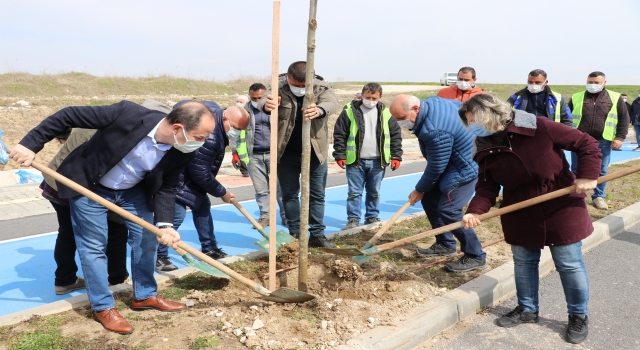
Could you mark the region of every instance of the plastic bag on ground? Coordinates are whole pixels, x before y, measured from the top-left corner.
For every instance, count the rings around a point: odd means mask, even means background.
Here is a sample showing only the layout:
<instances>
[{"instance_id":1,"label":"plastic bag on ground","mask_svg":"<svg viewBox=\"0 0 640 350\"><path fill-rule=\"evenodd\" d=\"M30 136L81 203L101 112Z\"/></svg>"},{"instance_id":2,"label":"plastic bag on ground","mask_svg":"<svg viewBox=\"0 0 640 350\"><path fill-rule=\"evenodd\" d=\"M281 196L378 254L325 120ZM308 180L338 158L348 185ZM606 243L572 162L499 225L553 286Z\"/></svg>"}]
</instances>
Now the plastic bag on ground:
<instances>
[{"instance_id":1,"label":"plastic bag on ground","mask_svg":"<svg viewBox=\"0 0 640 350\"><path fill-rule=\"evenodd\" d=\"M39 183L43 181L43 177L37 174L33 173L23 170L19 170L14 173L20 177L19 184L35 183Z\"/></svg>"}]
</instances>

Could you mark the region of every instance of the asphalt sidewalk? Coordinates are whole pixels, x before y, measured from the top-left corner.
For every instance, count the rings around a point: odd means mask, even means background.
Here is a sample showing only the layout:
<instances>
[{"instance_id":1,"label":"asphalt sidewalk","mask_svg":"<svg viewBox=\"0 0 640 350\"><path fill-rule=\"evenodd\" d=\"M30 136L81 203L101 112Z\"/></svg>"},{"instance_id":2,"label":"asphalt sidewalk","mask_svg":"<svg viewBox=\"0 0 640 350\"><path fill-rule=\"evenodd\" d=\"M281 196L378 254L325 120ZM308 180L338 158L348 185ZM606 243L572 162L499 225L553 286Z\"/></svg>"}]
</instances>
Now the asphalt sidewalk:
<instances>
[{"instance_id":1,"label":"asphalt sidewalk","mask_svg":"<svg viewBox=\"0 0 640 350\"><path fill-rule=\"evenodd\" d=\"M567 322L567 310L563 292L558 273L554 271L540 282L540 322L536 324L525 324L510 328L500 328L495 323L496 318L518 306L515 296L493 308L487 309L467 321L463 321L423 345L420 349L574 349L640 349L640 340L637 335L638 321L635 317L640 307L640 300L638 290L640 286L640 268L637 263L640 255L640 223L609 239L583 255L590 279L589 327L589 335L586 341L577 346L565 342L564 338Z\"/></svg>"}]
</instances>

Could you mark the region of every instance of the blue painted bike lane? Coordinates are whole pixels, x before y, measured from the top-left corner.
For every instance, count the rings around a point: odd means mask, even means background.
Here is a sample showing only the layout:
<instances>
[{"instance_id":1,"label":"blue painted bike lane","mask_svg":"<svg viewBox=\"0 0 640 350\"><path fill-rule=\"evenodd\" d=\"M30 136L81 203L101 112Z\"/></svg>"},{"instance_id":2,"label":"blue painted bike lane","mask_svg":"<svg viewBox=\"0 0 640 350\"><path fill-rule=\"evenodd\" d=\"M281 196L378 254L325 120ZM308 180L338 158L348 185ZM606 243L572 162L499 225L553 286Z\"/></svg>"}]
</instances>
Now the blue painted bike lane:
<instances>
[{"instance_id":1,"label":"blue painted bike lane","mask_svg":"<svg viewBox=\"0 0 640 350\"><path fill-rule=\"evenodd\" d=\"M83 290L60 296L54 293L54 273L56 265L52 255L56 237L56 232L47 234L0 242L0 253L3 263L0 267L0 316L5 315L82 294ZM216 237L221 247L230 255L236 255L258 250L254 243L263 238L231 204L212 207ZM381 187L380 220L388 220L405 203L408 195L421 176L421 173L385 178ZM346 208L347 186L343 185L326 189L325 225L327 234L337 232L346 222ZM200 245L189 211L179 231L183 241L198 249ZM636 145L625 143L621 151L611 151L611 164L640 157L640 152L632 152ZM259 211L255 200L240 203L255 217L259 217ZM179 267L186 267L180 256L171 249L170 254L171 260ZM419 204L408 209L404 215L408 215L423 210ZM79 269L78 275L82 276L81 266L76 255ZM567 152L566 158L570 163L570 156ZM278 229L286 229L279 225ZM364 215L364 201L362 205Z\"/></svg>"}]
</instances>

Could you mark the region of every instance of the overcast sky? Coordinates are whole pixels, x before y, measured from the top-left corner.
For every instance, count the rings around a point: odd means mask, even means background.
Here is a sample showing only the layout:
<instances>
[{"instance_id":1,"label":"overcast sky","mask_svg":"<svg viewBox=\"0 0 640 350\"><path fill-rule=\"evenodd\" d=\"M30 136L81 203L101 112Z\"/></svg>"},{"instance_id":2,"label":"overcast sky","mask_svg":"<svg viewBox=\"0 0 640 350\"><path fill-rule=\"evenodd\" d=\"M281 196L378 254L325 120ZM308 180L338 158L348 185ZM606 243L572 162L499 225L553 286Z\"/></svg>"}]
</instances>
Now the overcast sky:
<instances>
[{"instance_id":1,"label":"overcast sky","mask_svg":"<svg viewBox=\"0 0 640 350\"><path fill-rule=\"evenodd\" d=\"M540 67L548 72L550 84L584 84L589 71L600 70L607 74L608 84L640 84L640 0L539 0L525 1L503 0L413 0L318 0L316 72L331 81L437 81L443 73L468 65L476 68L479 83L526 83L527 72ZM271 66L272 0L111 0L107 1L67 0L2 0L0 15L0 73L22 71L38 74L78 71L100 76L109 75L144 77L165 74L182 77L223 80L246 76L269 76ZM309 0L281 0L280 72L284 72L291 62L306 59L306 41Z\"/></svg>"}]
</instances>

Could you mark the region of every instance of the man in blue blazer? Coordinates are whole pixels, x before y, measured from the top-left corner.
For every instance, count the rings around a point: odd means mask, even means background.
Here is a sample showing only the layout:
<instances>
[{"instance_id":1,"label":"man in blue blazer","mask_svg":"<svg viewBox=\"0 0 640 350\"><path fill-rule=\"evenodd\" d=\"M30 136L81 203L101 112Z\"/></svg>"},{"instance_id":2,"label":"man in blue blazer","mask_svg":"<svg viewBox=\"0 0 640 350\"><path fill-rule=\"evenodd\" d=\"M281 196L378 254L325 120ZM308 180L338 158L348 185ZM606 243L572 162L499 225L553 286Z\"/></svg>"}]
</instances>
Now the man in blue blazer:
<instances>
[{"instance_id":1,"label":"man in blue blazer","mask_svg":"<svg viewBox=\"0 0 640 350\"><path fill-rule=\"evenodd\" d=\"M129 232L129 243L132 248L131 257L133 288L132 309L157 309L163 311L179 311L186 307L182 304L167 301L157 295L157 285L154 278L155 256L158 242L174 246L180 239L179 234L172 227L174 213L175 191L180 173L215 126L214 116L206 106L197 102L186 103L168 114L146 108L129 101L123 101L113 105L94 107L67 107L50 116L29 132L11 152L10 157L22 166L29 166L43 146L63 131L72 128L98 129L91 139L74 150L60 165L58 172L133 214L157 225L166 233L156 240L155 235L138 225L125 221ZM61 198L69 198L75 239L85 278L88 297L96 318L106 329L117 333L126 334L133 332L133 327L116 311L113 297L108 289L106 252L107 232L107 209L58 182L58 193Z\"/></svg>"},{"instance_id":2,"label":"man in blue blazer","mask_svg":"<svg viewBox=\"0 0 640 350\"><path fill-rule=\"evenodd\" d=\"M472 158L472 150L475 136L465 128L458 115L458 110L462 104L458 101L434 97L420 101L416 96L398 95L390 104L390 111L400 126L410 130L418 138L421 151L427 162L424 173L408 197L412 205L420 201L433 229L463 220L462 210L474 193L478 175L478 167ZM465 272L486 267L486 255L473 229L461 228L436 236L436 241L430 248L417 250L418 254L425 257L440 256L452 256L456 254L456 244L454 236L459 240L464 256L457 261L444 265L448 270L454 272Z\"/></svg>"}]
</instances>

